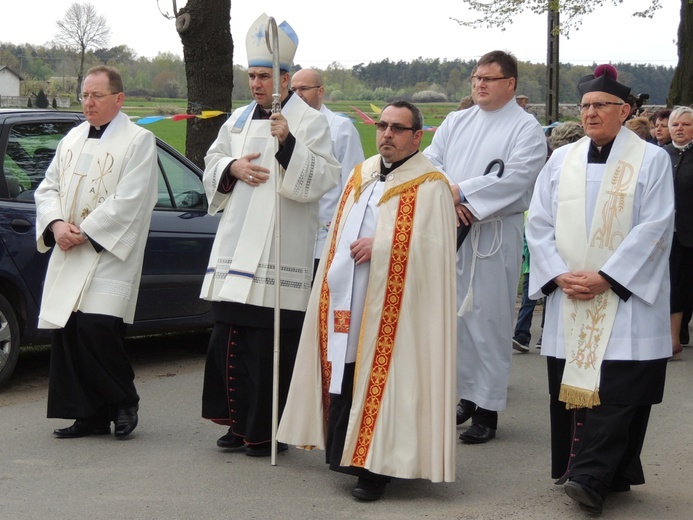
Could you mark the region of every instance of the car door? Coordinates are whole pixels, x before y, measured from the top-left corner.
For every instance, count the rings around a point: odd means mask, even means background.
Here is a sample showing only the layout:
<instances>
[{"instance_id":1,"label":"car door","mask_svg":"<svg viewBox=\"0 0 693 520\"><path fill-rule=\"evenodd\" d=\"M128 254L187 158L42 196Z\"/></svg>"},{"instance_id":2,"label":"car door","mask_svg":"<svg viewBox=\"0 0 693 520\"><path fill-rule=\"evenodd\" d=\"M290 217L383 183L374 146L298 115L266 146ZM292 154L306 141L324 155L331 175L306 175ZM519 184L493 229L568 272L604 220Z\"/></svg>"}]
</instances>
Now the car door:
<instances>
[{"instance_id":1,"label":"car door","mask_svg":"<svg viewBox=\"0 0 693 520\"><path fill-rule=\"evenodd\" d=\"M211 326L211 304L198 298L219 219L206 214L207 205L199 169L164 142L157 138L159 197L153 216L144 258L143 271L134 324L129 330L130 334L176 331ZM15 311L25 317L25 342L48 337L36 330L38 310L49 254L37 253L35 236L36 212L33 193L43 178L60 139L83 119L80 113L23 111L12 116L4 115L0 128L0 150L2 154L0 188L0 280L9 280L12 290L22 293L22 308Z\"/></svg>"},{"instance_id":2,"label":"car door","mask_svg":"<svg viewBox=\"0 0 693 520\"><path fill-rule=\"evenodd\" d=\"M77 115L68 113L54 114L47 112L24 112L6 116L0 128L0 149L2 153L0 184L0 239L2 243L0 250L1 277L6 281L4 287L21 295L24 308L16 310L26 319L30 336L34 335L44 276L49 256L37 252L35 230L36 214L33 193L43 179L48 166L62 137L81 121Z\"/></svg>"},{"instance_id":3,"label":"car door","mask_svg":"<svg viewBox=\"0 0 693 520\"><path fill-rule=\"evenodd\" d=\"M210 316L211 304L199 298L200 290L218 223L219 218L207 215L207 201L198 169L164 142L158 142L159 169L158 200L152 219L144 260L140 290L136 313L136 318L140 327L147 327L147 320L169 320L178 328L185 328L186 324L198 324L206 319L211 325Z\"/></svg>"}]
</instances>

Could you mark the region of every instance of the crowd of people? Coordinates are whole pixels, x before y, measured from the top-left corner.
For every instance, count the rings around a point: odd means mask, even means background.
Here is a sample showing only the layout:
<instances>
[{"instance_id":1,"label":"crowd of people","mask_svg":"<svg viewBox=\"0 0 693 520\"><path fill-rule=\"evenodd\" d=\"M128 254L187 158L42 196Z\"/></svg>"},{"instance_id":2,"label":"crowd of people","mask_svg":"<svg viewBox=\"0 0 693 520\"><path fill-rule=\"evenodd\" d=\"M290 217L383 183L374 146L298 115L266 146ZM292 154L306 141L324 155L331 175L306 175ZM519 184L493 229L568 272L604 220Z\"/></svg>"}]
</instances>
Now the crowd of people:
<instances>
[{"instance_id":1,"label":"crowd of people","mask_svg":"<svg viewBox=\"0 0 693 520\"><path fill-rule=\"evenodd\" d=\"M444 119L426 150L420 150L424 124L420 109L405 100L388 103L375 123L377 154L365 159L356 127L323 105L324 88L319 71L305 69L289 77L299 38L287 22L278 25L278 62L261 38L268 18L262 14L248 31L246 42L252 103L233 111L206 154L203 181L212 215L223 210L200 295L213 303L214 321L204 371L201 416L226 428L216 446L258 458L296 446L323 448L329 469L357 477L352 495L362 501L380 500L392 478L454 481L457 439L473 446L496 438L499 412L505 410L513 347L526 353L534 302L544 299L541 352L546 358L550 397L551 475L584 510L599 514L608 495L645 482L640 457L651 406L662 401L667 361L681 352L681 330L693 303L693 108L662 110L648 118L632 118L629 87L621 83L613 66L601 66L578 82L581 121L561 124L547 137L534 116L526 111L527 96L517 95L518 61L508 52L492 51L479 58L471 77L472 97ZM43 294L40 327L54 329L47 416L74 420L73 425L53 431L61 439L111 434L124 439L136 429L139 398L123 344L126 323L132 323L145 242L157 191L155 137L122 115L123 85L117 70L101 66L87 71L81 100L87 121L64 137L36 195L38 250L52 251ZM522 303L513 336L517 290L523 270ZM278 407L278 433L274 439L273 406ZM282 221L282 242L274 232L275 222ZM274 350L277 337L282 348L278 364ZM458 436L455 428L472 420ZM272 91L277 71L280 90Z\"/></svg>"}]
</instances>

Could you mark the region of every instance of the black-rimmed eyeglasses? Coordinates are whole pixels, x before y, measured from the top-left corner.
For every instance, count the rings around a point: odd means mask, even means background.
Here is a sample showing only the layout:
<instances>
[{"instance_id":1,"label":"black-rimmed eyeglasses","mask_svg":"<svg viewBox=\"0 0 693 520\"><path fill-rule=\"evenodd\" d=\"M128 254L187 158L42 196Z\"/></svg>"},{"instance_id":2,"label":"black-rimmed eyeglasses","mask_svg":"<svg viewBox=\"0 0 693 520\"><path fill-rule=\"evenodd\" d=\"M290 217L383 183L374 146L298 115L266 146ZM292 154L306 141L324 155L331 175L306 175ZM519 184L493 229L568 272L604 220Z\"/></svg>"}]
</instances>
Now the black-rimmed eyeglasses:
<instances>
[{"instance_id":1,"label":"black-rimmed eyeglasses","mask_svg":"<svg viewBox=\"0 0 693 520\"><path fill-rule=\"evenodd\" d=\"M376 130L379 132L385 132L389 127L393 134L401 134L406 131L416 131L414 127L406 127L402 125L398 124L392 124L382 121L375 123Z\"/></svg>"},{"instance_id":2,"label":"black-rimmed eyeglasses","mask_svg":"<svg viewBox=\"0 0 693 520\"><path fill-rule=\"evenodd\" d=\"M578 109L583 112L588 111L591 105L596 111L600 111L605 109L606 107L611 105L615 106L619 106L625 104L622 102L594 102L590 103L581 103L577 104Z\"/></svg>"}]
</instances>

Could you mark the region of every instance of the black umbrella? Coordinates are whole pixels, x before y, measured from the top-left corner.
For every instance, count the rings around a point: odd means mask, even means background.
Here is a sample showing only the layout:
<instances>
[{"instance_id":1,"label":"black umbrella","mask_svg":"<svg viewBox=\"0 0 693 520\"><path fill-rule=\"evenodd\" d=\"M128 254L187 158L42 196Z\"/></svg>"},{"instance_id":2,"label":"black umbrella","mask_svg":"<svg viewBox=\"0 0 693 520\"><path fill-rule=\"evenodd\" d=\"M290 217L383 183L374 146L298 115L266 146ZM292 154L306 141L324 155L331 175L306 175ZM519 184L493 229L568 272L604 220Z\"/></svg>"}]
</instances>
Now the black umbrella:
<instances>
[{"instance_id":1,"label":"black umbrella","mask_svg":"<svg viewBox=\"0 0 693 520\"><path fill-rule=\"evenodd\" d=\"M462 243L468 234L471 227L471 225L466 225L463 222L457 229L457 249L459 249ZM497 177L501 177L504 171L504 164L503 160L499 159L493 159L487 166L485 170L483 175L489 174L496 164L498 167Z\"/></svg>"}]
</instances>

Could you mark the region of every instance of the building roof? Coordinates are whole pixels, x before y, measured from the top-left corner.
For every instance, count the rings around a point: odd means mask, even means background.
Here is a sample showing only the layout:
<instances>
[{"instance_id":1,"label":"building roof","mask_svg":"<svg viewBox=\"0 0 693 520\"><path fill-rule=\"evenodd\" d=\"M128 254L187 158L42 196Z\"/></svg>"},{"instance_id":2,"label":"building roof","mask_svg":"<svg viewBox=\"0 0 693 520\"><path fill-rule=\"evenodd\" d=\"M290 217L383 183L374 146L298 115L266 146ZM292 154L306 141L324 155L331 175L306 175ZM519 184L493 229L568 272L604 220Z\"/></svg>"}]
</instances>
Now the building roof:
<instances>
[{"instance_id":1,"label":"building roof","mask_svg":"<svg viewBox=\"0 0 693 520\"><path fill-rule=\"evenodd\" d=\"M6 70L13 74L21 81L22 81L25 79L22 77L10 68L6 66L2 65L0 65L0 72L4 70Z\"/></svg>"}]
</instances>

